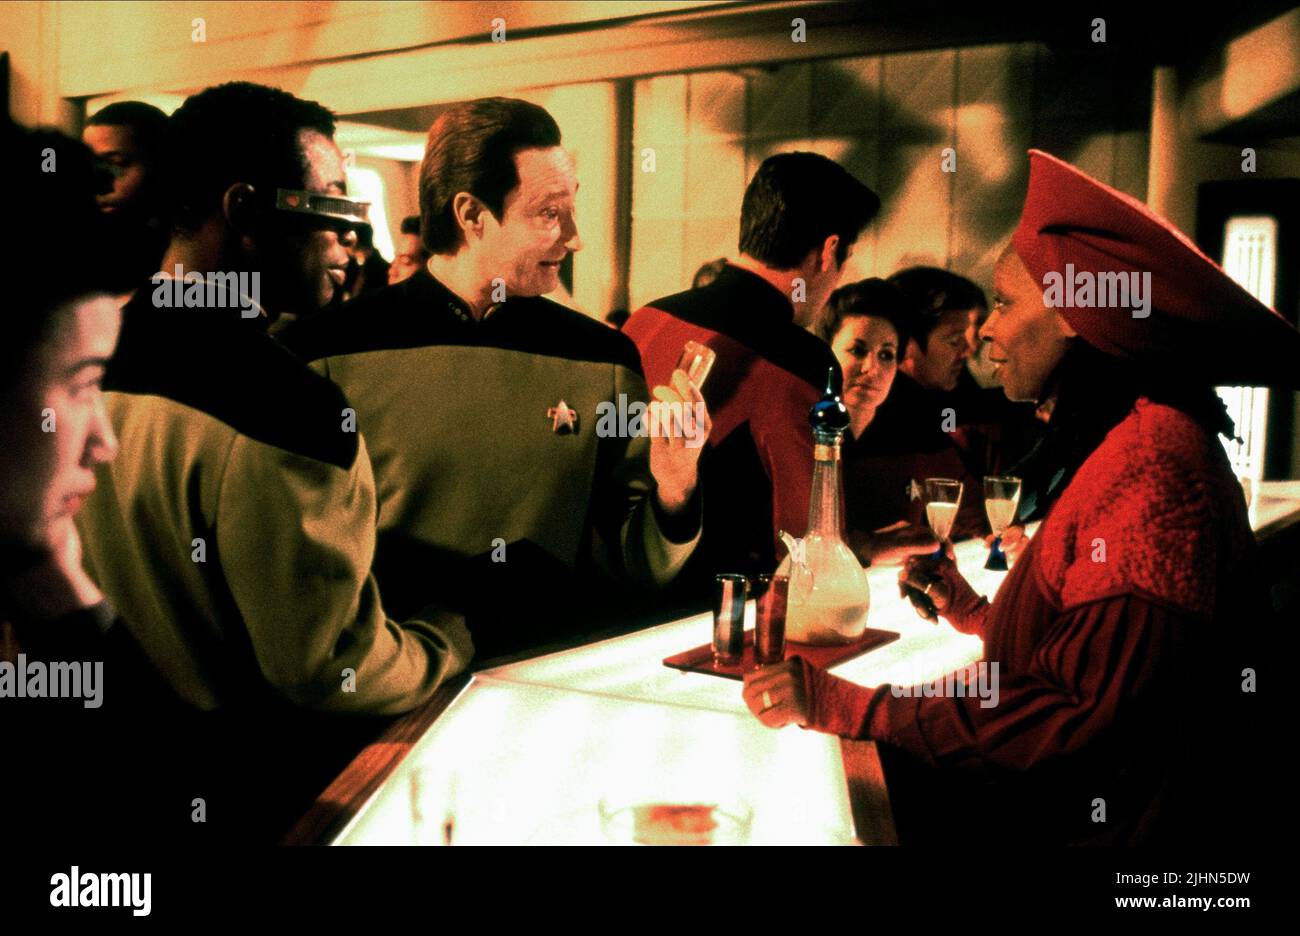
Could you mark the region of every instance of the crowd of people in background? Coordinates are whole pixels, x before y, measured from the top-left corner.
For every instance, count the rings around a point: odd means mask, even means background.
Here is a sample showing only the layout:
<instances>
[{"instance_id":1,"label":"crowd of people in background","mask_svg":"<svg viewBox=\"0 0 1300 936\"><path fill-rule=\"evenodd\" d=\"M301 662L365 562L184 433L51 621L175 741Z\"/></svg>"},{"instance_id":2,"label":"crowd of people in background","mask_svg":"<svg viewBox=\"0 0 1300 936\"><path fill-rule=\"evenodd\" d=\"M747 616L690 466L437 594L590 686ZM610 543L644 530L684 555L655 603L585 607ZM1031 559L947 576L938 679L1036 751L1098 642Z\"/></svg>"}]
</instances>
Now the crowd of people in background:
<instances>
[{"instance_id":1,"label":"crowd of people in background","mask_svg":"<svg viewBox=\"0 0 1300 936\"><path fill-rule=\"evenodd\" d=\"M718 572L770 573L784 552L778 532L804 529L814 462L808 412L830 384L851 413L843 450L848 542L864 565L892 565L1007 666L1000 719L973 717L953 700L862 698L795 660L751 680L745 695L761 719L878 739L918 765L959 775L967 793L1006 779L986 813L1017 833L1059 840L1145 841L1171 833L1171 772L1183 753L1176 731L1144 751L1141 739L1168 715L1167 685L1213 678L1186 621L1221 617L1222 601L1187 583L1189 574L1225 582L1245 563L1251 539L1213 435L1233 430L1207 395L1169 370L1129 370L1148 346L1033 300L1040 228L1022 227L989 296L960 272L917 265L853 283L840 282L856 243L881 210L881 197L831 159L808 152L766 158L744 192L737 256L705 263L687 289L597 321L547 298L581 240L573 210L579 176L552 115L525 101L495 97L449 107L431 127L419 179L419 214L403 218L393 259L380 257L362 205L351 199L331 112L276 88L232 82L193 95L170 117L142 103L111 104L87 121L83 146L54 134L6 127L5 170L36 224L80 226L113 249L56 272L32 245L50 241L6 230L6 252L32 282L4 349L3 609L5 657L106 661L108 716L151 729L150 750L130 765L117 758L101 790L68 816L53 801L71 794L48 777L106 773L103 734L80 707L23 708L29 782L4 779L33 820L83 829L116 822L160 836L275 840L369 737L468 667L702 609ZM942 475L968 488L953 539L985 536L979 479L1012 472L1025 476L1023 523L1048 518L1039 537L1008 536L1019 603L981 604L949 561L938 559L915 482ZM1154 569L1123 539L1169 554L1170 544L1116 531L1106 580L1086 585L1080 550L1108 520L1078 502L1083 485L1107 492L1130 476L1090 457L1126 433L1131 452L1200 480L1197 529L1162 525L1132 489L1126 507L1157 531L1195 541ZM1104 189L1036 156L1030 204L1084 206L1056 225L1097 226L1115 207ZM1140 263L1171 256L1168 283L1193 266L1209 295L1248 318L1275 314L1233 291L1143 217ZM1115 789L1117 820L1098 834L1065 802L1080 777ZM599 406L657 403L681 415L642 432L599 432ZM157 288L179 268L210 282L194 308L159 304ZM1078 390L1097 363L1133 379L1092 407ZM686 341L705 343L718 358L704 387L677 368ZM1192 319L1184 289L1172 286L1163 314ZM1023 816L1027 802L1050 816L1036 829ZM42 153L57 150L58 172L41 172ZM1178 357L1175 332L1159 352ZM1115 770L1140 779L1117 789ZM1281 345L1293 335L1266 322Z\"/></svg>"}]
</instances>

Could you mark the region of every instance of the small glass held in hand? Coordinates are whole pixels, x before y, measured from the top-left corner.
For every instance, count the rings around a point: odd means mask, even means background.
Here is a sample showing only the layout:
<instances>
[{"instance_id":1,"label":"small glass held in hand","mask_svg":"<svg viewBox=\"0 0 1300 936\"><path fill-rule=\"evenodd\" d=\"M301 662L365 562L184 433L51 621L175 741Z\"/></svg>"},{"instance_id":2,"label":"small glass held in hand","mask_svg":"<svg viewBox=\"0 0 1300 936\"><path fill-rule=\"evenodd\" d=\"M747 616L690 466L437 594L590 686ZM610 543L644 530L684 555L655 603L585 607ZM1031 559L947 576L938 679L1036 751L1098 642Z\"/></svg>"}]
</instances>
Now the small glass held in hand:
<instances>
[{"instance_id":1,"label":"small glass held in hand","mask_svg":"<svg viewBox=\"0 0 1300 936\"><path fill-rule=\"evenodd\" d=\"M945 546L948 542L958 511L963 490L963 486L960 481L942 478L930 478L924 480L924 489L927 521L939 544L937 551L931 557L938 562L945 557Z\"/></svg>"},{"instance_id":2,"label":"small glass held in hand","mask_svg":"<svg viewBox=\"0 0 1300 936\"><path fill-rule=\"evenodd\" d=\"M984 569L996 571L1006 571L1008 567L1006 557L1001 548L1001 541L1003 533L1016 519L1021 487L1021 479L1008 476L988 476L983 479L986 511L994 537Z\"/></svg>"},{"instance_id":3,"label":"small glass held in hand","mask_svg":"<svg viewBox=\"0 0 1300 936\"><path fill-rule=\"evenodd\" d=\"M675 369L684 371L696 388L701 389L716 359L716 353L710 348L694 340L686 342Z\"/></svg>"}]
</instances>

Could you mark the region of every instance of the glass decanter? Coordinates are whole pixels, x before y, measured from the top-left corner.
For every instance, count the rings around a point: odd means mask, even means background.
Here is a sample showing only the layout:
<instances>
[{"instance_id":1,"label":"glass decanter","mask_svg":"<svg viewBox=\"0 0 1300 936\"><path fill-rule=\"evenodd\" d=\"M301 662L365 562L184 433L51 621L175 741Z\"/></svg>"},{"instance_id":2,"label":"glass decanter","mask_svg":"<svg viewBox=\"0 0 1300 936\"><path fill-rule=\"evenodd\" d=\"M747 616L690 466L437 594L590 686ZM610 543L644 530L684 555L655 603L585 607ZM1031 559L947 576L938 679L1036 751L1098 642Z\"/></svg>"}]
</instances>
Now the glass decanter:
<instances>
[{"instance_id":1,"label":"glass decanter","mask_svg":"<svg viewBox=\"0 0 1300 936\"><path fill-rule=\"evenodd\" d=\"M847 643L858 639L865 630L870 599L866 572L846 542L840 467L842 437L849 424L849 413L834 388L834 371L829 372L826 393L813 407L809 416L814 438L814 467L807 534L800 540L781 530L780 536L789 551L776 572L789 576L786 627L787 641L819 645Z\"/></svg>"}]
</instances>

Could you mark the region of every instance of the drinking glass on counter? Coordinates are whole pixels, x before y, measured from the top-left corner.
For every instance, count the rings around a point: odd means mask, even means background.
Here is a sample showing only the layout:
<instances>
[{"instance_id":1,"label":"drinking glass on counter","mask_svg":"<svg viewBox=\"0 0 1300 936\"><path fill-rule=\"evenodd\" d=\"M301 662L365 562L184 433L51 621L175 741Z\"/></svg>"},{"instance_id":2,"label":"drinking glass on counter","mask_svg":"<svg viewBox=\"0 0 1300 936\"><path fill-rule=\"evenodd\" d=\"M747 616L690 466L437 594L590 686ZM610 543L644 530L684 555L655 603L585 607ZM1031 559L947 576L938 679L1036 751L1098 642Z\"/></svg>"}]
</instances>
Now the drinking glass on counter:
<instances>
[{"instance_id":1,"label":"drinking glass on counter","mask_svg":"<svg viewBox=\"0 0 1300 936\"><path fill-rule=\"evenodd\" d=\"M714 619L712 648L715 665L737 664L743 656L745 603L747 598L748 581L745 575L730 573L716 575L713 613Z\"/></svg>"},{"instance_id":2,"label":"drinking glass on counter","mask_svg":"<svg viewBox=\"0 0 1300 936\"><path fill-rule=\"evenodd\" d=\"M1008 476L988 476L983 479L986 511L994 537L984 569L1005 572L1008 568L1006 557L1001 548L1002 535L1015 520L1021 491L1021 479Z\"/></svg>"},{"instance_id":3,"label":"drinking glass on counter","mask_svg":"<svg viewBox=\"0 0 1300 936\"><path fill-rule=\"evenodd\" d=\"M785 629L789 584L789 576L774 574L762 574L757 577L756 623L754 643L755 662L760 666L781 661L784 657L785 645Z\"/></svg>"},{"instance_id":4,"label":"drinking glass on counter","mask_svg":"<svg viewBox=\"0 0 1300 936\"><path fill-rule=\"evenodd\" d=\"M410 769L409 778L410 812L412 844L419 846L451 846L455 835L457 779L456 774L429 764L417 764Z\"/></svg>"},{"instance_id":5,"label":"drinking glass on counter","mask_svg":"<svg viewBox=\"0 0 1300 936\"><path fill-rule=\"evenodd\" d=\"M948 542L958 511L963 490L963 484L957 480L941 478L929 478L924 481L924 489L927 521L939 544L937 551L931 557L937 561L945 557L945 546Z\"/></svg>"},{"instance_id":6,"label":"drinking glass on counter","mask_svg":"<svg viewBox=\"0 0 1300 936\"><path fill-rule=\"evenodd\" d=\"M749 840L753 819L753 808L739 796L713 797L704 802L644 801L623 797L605 796L598 802L598 809L602 830L608 841L621 845L745 845Z\"/></svg>"}]
</instances>

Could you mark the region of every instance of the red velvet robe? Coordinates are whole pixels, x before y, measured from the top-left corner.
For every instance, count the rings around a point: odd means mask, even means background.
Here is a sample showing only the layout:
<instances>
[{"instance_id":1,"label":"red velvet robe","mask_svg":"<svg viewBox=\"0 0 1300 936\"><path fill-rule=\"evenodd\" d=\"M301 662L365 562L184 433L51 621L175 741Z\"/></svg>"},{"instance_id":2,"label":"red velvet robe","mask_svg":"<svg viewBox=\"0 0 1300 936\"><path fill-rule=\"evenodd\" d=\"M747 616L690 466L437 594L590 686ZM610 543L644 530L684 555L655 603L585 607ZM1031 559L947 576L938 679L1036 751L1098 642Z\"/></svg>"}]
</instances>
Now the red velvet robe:
<instances>
[{"instance_id":1,"label":"red velvet robe","mask_svg":"<svg viewBox=\"0 0 1300 936\"><path fill-rule=\"evenodd\" d=\"M955 628L984 637L984 661L999 663L999 700L995 707L983 707L979 698L898 697L888 685L869 690L808 667L812 727L850 737L872 738L902 750L910 761L948 775L950 788L972 794L966 814L1018 838L1070 842L1133 842L1196 834L1229 795L1212 776L1235 767L1216 732L1244 697L1237 637L1259 620L1245 610L1258 595L1244 586L1253 540L1241 491L1220 444L1191 419L1175 409L1142 400L1078 469L991 604L971 592L955 601L947 617Z\"/></svg>"}]
</instances>

